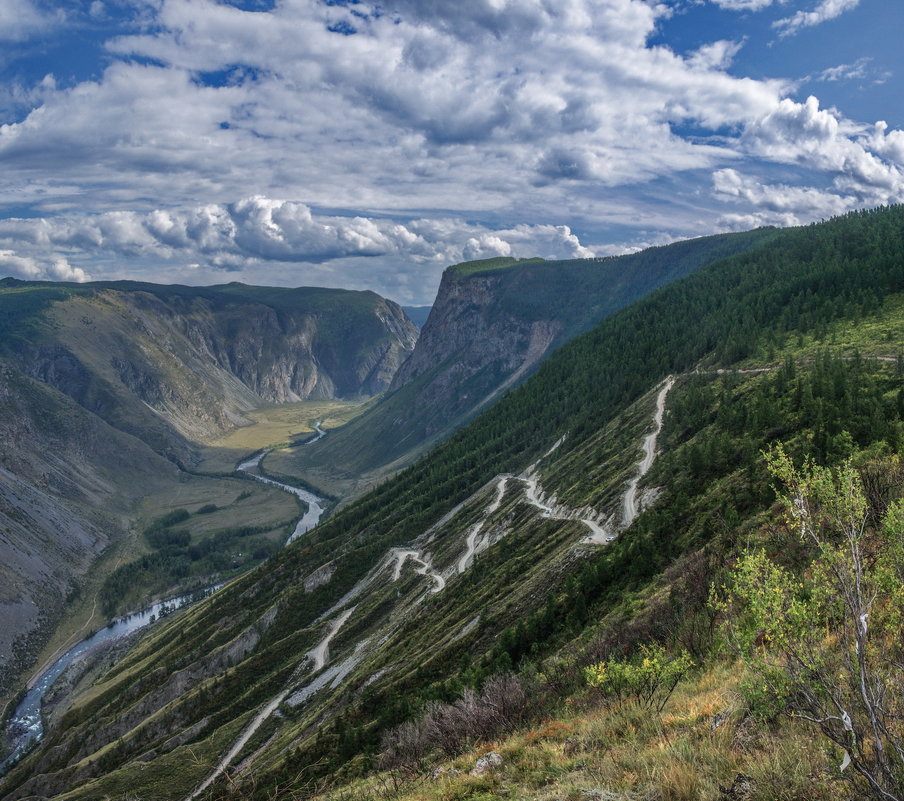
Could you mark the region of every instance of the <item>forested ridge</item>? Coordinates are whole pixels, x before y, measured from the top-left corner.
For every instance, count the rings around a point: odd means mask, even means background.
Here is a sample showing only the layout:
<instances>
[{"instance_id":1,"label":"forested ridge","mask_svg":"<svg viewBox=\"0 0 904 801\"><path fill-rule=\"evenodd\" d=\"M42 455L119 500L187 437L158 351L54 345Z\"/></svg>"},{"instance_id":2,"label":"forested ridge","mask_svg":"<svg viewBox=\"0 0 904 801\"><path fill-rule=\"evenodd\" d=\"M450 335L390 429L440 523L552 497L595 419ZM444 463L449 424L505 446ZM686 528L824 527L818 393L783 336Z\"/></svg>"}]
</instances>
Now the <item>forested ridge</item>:
<instances>
[{"instance_id":1,"label":"forested ridge","mask_svg":"<svg viewBox=\"0 0 904 801\"><path fill-rule=\"evenodd\" d=\"M794 462L829 469L850 458L870 481L870 502L884 514L902 494L897 460L904 434L904 348L898 311L904 279L904 207L891 207L774 233L762 246L719 262L649 295L565 346L528 381L414 465L321 524L314 532L189 613L183 625L163 628L111 670L98 690L66 715L71 734L53 734L38 756L43 772L73 778L76 762L92 753L77 737L102 722L123 720L162 687L174 671L196 669L221 653L218 672L164 707L166 717L201 754L217 754L243 718L276 694L323 632L316 620L395 546L405 546L499 474L519 474L564 435L563 445L540 464L544 487L566 500L588 498L591 469L627 450L631 462L648 423L652 390L669 375L676 376L656 462L646 484L661 489L655 501L616 541L601 549L575 549L580 522L544 518L525 503L516 481L507 488L491 521L509 532L443 590L411 607L418 613L390 630L394 659L374 681L359 675L334 703L285 713L262 730L248 749L262 748L264 767L243 785L215 784L211 797L296 798L327 792L344 799L342 784L386 767L394 790L375 782L347 790L364 798L416 798L417 777L443 760L579 707L633 709L632 659L666 667L674 659L676 683L694 666L700 681L713 681L726 657L711 587L733 581L726 571L746 544L761 542L790 569L805 573L812 552L786 545L774 505L780 493L766 454L780 445ZM163 736L137 726L103 752L99 784L77 797L94 798L139 780L159 790L165 781L195 782L189 765L153 758L136 773L134 757L163 747ZM745 752L728 743L703 747L686 725L663 737L661 724L647 733L662 754L681 747L713 758L703 789L660 797L715 798L728 763L755 772L761 799L776 797L766 780L768 747L759 741ZM531 797L565 770L552 763L506 777L434 787L463 798ZM403 594L391 584L357 600L364 616L333 645L347 650L376 627ZM417 738L469 709L501 701L513 704L505 721L472 713L481 725L446 744ZM445 543L477 521L485 498L470 503L433 546L441 557ZM867 341L868 353L849 347L842 334L878 319L889 335ZM239 634L266 617L268 621L251 651L229 650ZM774 727L778 706L747 694L743 703ZM812 783L813 799L833 798L827 767ZM301 586L306 576L328 563L330 580L309 590ZM554 732L516 746L523 749L565 739ZM616 688L597 667L610 662L624 682ZM812 741L793 741L809 758L824 752ZM650 703L661 712L670 697L652 694ZM292 747L267 751L267 737ZM609 476L616 495L625 476ZM789 773L790 784L802 788L805 778ZM615 749L624 734L607 730ZM604 758L589 746L583 760ZM25 781L28 762L14 775Z\"/></svg>"},{"instance_id":2,"label":"forested ridge","mask_svg":"<svg viewBox=\"0 0 904 801\"><path fill-rule=\"evenodd\" d=\"M761 341L778 342L798 332L822 329L839 319L854 319L877 309L883 296L900 290L904 276L904 207L854 213L825 223L785 231L758 250L729 258L656 292L602 322L598 327L563 347L527 384L507 394L499 403L423 459L320 527L319 540L376 525L372 535L384 530L398 543L416 534L495 473L519 470L564 432L579 441L670 373L690 371L701 359L715 365L738 363L755 352Z\"/></svg>"}]
</instances>

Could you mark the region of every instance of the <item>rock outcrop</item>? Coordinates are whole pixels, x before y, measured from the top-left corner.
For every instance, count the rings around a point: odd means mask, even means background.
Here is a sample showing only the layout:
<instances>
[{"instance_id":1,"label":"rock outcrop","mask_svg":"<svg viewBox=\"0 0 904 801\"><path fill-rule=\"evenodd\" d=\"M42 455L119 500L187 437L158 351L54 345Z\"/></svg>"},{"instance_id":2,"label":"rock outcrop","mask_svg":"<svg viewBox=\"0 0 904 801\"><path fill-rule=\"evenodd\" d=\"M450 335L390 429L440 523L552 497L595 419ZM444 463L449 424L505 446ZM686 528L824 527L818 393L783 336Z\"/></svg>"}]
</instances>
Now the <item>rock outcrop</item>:
<instances>
[{"instance_id":1,"label":"rock outcrop","mask_svg":"<svg viewBox=\"0 0 904 801\"><path fill-rule=\"evenodd\" d=\"M395 372L412 351L419 332L399 306L372 293L322 289L273 289L232 285L210 288L160 287L124 282L87 287L49 306L33 319L33 333L23 339L11 358L24 373L55 388L117 428L137 436L180 465L191 460L187 441L204 440L245 422L244 413L264 403L366 397L386 391Z\"/></svg>"}]
</instances>

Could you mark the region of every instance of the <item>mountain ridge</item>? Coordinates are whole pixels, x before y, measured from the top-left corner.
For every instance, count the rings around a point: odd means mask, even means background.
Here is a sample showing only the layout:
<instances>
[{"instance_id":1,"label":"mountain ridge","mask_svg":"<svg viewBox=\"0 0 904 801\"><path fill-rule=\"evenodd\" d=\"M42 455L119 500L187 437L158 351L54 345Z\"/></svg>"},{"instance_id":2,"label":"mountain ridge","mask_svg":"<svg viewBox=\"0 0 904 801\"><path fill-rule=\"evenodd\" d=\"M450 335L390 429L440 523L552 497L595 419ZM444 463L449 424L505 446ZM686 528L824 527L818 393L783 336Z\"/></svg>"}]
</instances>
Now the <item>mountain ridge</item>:
<instances>
[{"instance_id":1,"label":"mountain ridge","mask_svg":"<svg viewBox=\"0 0 904 801\"><path fill-rule=\"evenodd\" d=\"M154 798L183 798L202 782L255 716L276 698L299 698L266 719L236 759L252 768L210 788L208 797L263 797L277 786L313 790L354 780L370 768L382 734L419 713L432 701L452 701L490 676L519 666L577 682L581 662L568 674L556 673L556 654L575 654L597 633L628 649L671 623L705 650L702 615L712 573L682 588L674 579L694 560L707 565L722 557L769 520L772 492L758 449L779 439L800 455L831 461L860 449L879 454L900 444L902 380L893 351L901 347L897 316L884 319L900 306L904 208L897 207L782 232L755 250L730 257L653 293L564 346L526 382L414 465L344 509L264 565L149 635L68 709L62 724L8 776L9 799L33 793L91 799L140 789ZM671 373L680 380L668 393L660 454L637 486L648 507L612 543L582 543L589 534L619 510L657 413L662 381ZM806 355L809 344L844 336L850 327L883 359ZM320 672L305 657L328 637L330 656ZM460 572L471 534L487 547ZM595 619L613 624L609 632L592 629ZM319 571L326 583L304 582Z\"/></svg>"},{"instance_id":2,"label":"mountain ridge","mask_svg":"<svg viewBox=\"0 0 904 801\"><path fill-rule=\"evenodd\" d=\"M411 356L399 368L384 399L327 441L277 457L282 472L312 481L336 481L346 487L369 486L412 461L531 375L552 352L602 319L649 292L717 260L754 247L776 236L775 229L765 228L750 232L699 238L620 257L559 261L501 258L456 264L444 272L436 299Z\"/></svg>"}]
</instances>

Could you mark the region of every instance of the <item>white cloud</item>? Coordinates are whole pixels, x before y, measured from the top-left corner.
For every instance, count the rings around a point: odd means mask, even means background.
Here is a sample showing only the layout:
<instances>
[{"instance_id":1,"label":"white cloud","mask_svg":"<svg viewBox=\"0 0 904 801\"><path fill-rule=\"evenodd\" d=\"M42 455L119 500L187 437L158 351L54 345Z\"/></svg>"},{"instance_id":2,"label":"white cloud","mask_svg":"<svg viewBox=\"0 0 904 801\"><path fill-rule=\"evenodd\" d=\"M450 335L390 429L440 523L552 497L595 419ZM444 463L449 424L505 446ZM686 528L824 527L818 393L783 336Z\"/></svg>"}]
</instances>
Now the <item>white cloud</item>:
<instances>
[{"instance_id":1,"label":"white cloud","mask_svg":"<svg viewBox=\"0 0 904 801\"><path fill-rule=\"evenodd\" d=\"M757 173L792 164L808 186L834 181L834 193L866 203L901 196L900 131L855 124L833 109L790 100L791 82L738 77L727 72L743 42L720 38L683 57L655 40L671 5L644 0L476 0L466 3L408 0L329 5L311 0L286 0L265 11L249 12L215 0L135 0L142 21L107 43L109 65L93 80L0 90L0 194L45 219L0 222L0 246L46 265L54 254L107 276L154 263L173 276L193 263L192 280L202 281L224 269L336 284L369 280L385 288L404 283L403 269L424 277L469 254L577 256L709 231L724 202L738 203L737 214L751 213L758 200L711 190L711 173L755 163ZM774 4L767 0L718 0L725 9L753 12ZM82 15L108 21L113 4L93 0Z\"/></svg>"},{"instance_id":2,"label":"white cloud","mask_svg":"<svg viewBox=\"0 0 904 801\"><path fill-rule=\"evenodd\" d=\"M46 280L84 282L91 279L83 269L71 266L64 257L55 257L46 262L42 262L32 257L19 255L13 250L0 250L0 274L30 280Z\"/></svg>"},{"instance_id":3,"label":"white cloud","mask_svg":"<svg viewBox=\"0 0 904 801\"><path fill-rule=\"evenodd\" d=\"M636 0L574 1L553 5L535 0L465 4L399 4L400 20L392 13L362 21L345 8L301 3L280 5L270 13L250 13L222 4L165 0L159 14L160 33L121 37L109 43L113 54L156 60L156 65L116 61L98 81L58 91L21 122L0 128L0 159L18 170L48 169L81 185L102 184L107 198L112 184L153 196L165 186L175 202L206 196L221 203L245 193L303 195L312 205L409 208L415 184L419 207L473 208L475 195L490 209L510 200L513 188L528 191L536 181L576 180L618 185L686 169L713 166L720 149L672 135L671 123L733 124L747 109L768 109L779 99L782 84L734 79L722 74L738 45L718 41L685 60L665 49L645 46L665 8ZM342 17L361 27L356 36L330 34L325 24ZM232 69L235 77L218 86L204 86L202 74ZM500 39L500 26L531 36L529 48L514 34ZM352 10L365 16L371 9L362 3ZM502 180L521 184L502 191Z\"/></svg>"},{"instance_id":4,"label":"white cloud","mask_svg":"<svg viewBox=\"0 0 904 801\"><path fill-rule=\"evenodd\" d=\"M183 210L157 210L144 214L117 212L38 219L0 219L0 247L0 269L20 277L55 277L59 280L85 280L84 270L70 266L67 258L89 261L93 258L127 257L130 263L143 268L163 264L169 270L204 270L204 277L221 270L237 272L252 270L263 263L284 263L305 271L315 283L323 283L330 268L318 266L366 256L373 264L370 287L389 294L396 292L400 262L413 269L418 263L428 266L431 282L450 263L498 255L539 256L547 258L582 258L594 255L566 225L521 225L493 230L457 218L415 219L404 223L384 218L317 216L303 203L254 196L226 206L211 205Z\"/></svg>"},{"instance_id":5,"label":"white cloud","mask_svg":"<svg viewBox=\"0 0 904 801\"><path fill-rule=\"evenodd\" d=\"M816 76L816 80L828 82L833 82L845 80L861 79L867 76L869 65L872 59L868 56L857 60L854 64L841 64L825 69Z\"/></svg>"},{"instance_id":6,"label":"white cloud","mask_svg":"<svg viewBox=\"0 0 904 801\"><path fill-rule=\"evenodd\" d=\"M773 0L711 0L716 4L725 9L736 11L758 11L766 8L772 5ZM778 2L784 2L784 0L778 0Z\"/></svg>"},{"instance_id":7,"label":"white cloud","mask_svg":"<svg viewBox=\"0 0 904 801\"><path fill-rule=\"evenodd\" d=\"M18 42L43 33L61 24L66 17L61 9L49 14L40 10L29 0L4 0L0 5L0 42Z\"/></svg>"},{"instance_id":8,"label":"white cloud","mask_svg":"<svg viewBox=\"0 0 904 801\"><path fill-rule=\"evenodd\" d=\"M741 202L756 209L752 218L757 220L755 225L771 224L778 225L795 225L844 213L856 206L856 198L817 188L782 184L765 184L743 175L733 169L723 169L712 174L715 193L732 202ZM749 215L725 215L722 220L748 219Z\"/></svg>"},{"instance_id":9,"label":"white cloud","mask_svg":"<svg viewBox=\"0 0 904 801\"><path fill-rule=\"evenodd\" d=\"M815 26L838 17L842 14L855 8L859 5L860 0L821 0L817 6L812 11L805 11L801 10L789 17L778 20L773 23L773 27L778 28L780 36L787 36L795 34L802 28Z\"/></svg>"},{"instance_id":10,"label":"white cloud","mask_svg":"<svg viewBox=\"0 0 904 801\"><path fill-rule=\"evenodd\" d=\"M799 164L832 175L838 188L857 193L861 200L875 204L904 200L904 169L899 161L887 159L898 153L898 143L904 135L897 130L885 135L885 128L869 131L842 118L834 110L820 109L818 100L811 95L804 104L787 99L782 100L774 110L750 124L745 131L745 141L751 151L770 160Z\"/></svg>"},{"instance_id":11,"label":"white cloud","mask_svg":"<svg viewBox=\"0 0 904 801\"><path fill-rule=\"evenodd\" d=\"M877 121L869 138L869 143L872 150L881 156L896 164L900 167L904 167L904 131L897 129L888 132L888 124L884 121Z\"/></svg>"},{"instance_id":12,"label":"white cloud","mask_svg":"<svg viewBox=\"0 0 904 801\"><path fill-rule=\"evenodd\" d=\"M726 40L720 40L702 46L691 54L688 60L689 66L706 71L711 70L725 70L730 66L735 56L743 45L743 41L737 42Z\"/></svg>"},{"instance_id":13,"label":"white cloud","mask_svg":"<svg viewBox=\"0 0 904 801\"><path fill-rule=\"evenodd\" d=\"M873 64L873 57L863 57L850 64L842 64L827 68L813 76L809 76L804 80L812 80L824 82L831 82L854 81L866 82L876 85L885 83L893 75L890 71L878 68Z\"/></svg>"},{"instance_id":14,"label":"white cloud","mask_svg":"<svg viewBox=\"0 0 904 801\"><path fill-rule=\"evenodd\" d=\"M499 256L510 256L512 252L511 245L507 242L499 237L491 234L483 234L479 237L472 237L468 239L462 254L464 260L472 260L489 258Z\"/></svg>"}]
</instances>

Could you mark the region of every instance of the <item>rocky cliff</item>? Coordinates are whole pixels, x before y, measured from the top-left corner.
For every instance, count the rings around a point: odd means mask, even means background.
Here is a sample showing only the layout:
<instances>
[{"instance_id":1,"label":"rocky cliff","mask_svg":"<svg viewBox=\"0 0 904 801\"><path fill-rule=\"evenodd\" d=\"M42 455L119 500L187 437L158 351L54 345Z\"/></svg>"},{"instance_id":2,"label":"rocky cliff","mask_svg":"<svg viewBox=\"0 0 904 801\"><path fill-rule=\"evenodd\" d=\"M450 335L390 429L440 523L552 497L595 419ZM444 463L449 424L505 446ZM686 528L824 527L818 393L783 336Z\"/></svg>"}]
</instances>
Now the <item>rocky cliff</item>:
<instances>
[{"instance_id":1,"label":"rocky cliff","mask_svg":"<svg viewBox=\"0 0 904 801\"><path fill-rule=\"evenodd\" d=\"M501 258L470 262L446 269L438 293L413 353L395 375L387 395L378 405L324 441L297 452L283 461L286 472L348 483L352 487L367 487L373 477L403 466L527 378L555 349L611 314L653 290L717 260L747 250L774 235L770 230L702 238L616 258L552 261Z\"/></svg>"},{"instance_id":2,"label":"rocky cliff","mask_svg":"<svg viewBox=\"0 0 904 801\"><path fill-rule=\"evenodd\" d=\"M205 440L244 422L243 413L262 404L314 399L367 397L385 391L398 368L412 350L419 332L396 304L372 293L322 289L275 289L231 285L209 288L163 287L125 282L83 286L43 308L29 320L31 329L8 355L24 373L57 389L115 427L142 439L158 452L181 464L192 461L190 441Z\"/></svg>"}]
</instances>

